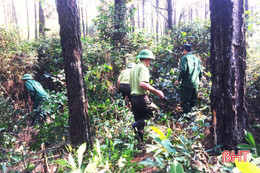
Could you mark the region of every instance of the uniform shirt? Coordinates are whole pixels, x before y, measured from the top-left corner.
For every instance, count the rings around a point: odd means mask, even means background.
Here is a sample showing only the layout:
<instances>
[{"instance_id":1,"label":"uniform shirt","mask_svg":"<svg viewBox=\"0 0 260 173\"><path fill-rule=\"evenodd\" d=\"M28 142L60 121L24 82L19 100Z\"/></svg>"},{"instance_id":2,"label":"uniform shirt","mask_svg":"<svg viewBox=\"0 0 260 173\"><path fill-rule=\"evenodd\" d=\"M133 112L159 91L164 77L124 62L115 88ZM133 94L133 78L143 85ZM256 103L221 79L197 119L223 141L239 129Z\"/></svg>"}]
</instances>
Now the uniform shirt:
<instances>
[{"instance_id":1,"label":"uniform shirt","mask_svg":"<svg viewBox=\"0 0 260 173\"><path fill-rule=\"evenodd\" d=\"M130 74L131 68L126 68L128 69L123 70L120 74L118 79L120 82L120 84L129 84Z\"/></svg>"},{"instance_id":2,"label":"uniform shirt","mask_svg":"<svg viewBox=\"0 0 260 173\"><path fill-rule=\"evenodd\" d=\"M179 78L178 76L178 81L182 81L181 86L192 88L198 88L199 86L199 80L201 79L202 75L202 71L201 62L199 58L198 58L191 54L193 53L189 53L187 54L181 58L180 71Z\"/></svg>"},{"instance_id":3,"label":"uniform shirt","mask_svg":"<svg viewBox=\"0 0 260 173\"><path fill-rule=\"evenodd\" d=\"M131 95L135 96L138 95L149 95L149 91L147 90L145 90L139 86L140 81L141 82L145 82L149 83L149 71L147 67L145 66L143 62L139 62L138 64L134 66L130 72L130 81Z\"/></svg>"},{"instance_id":4,"label":"uniform shirt","mask_svg":"<svg viewBox=\"0 0 260 173\"><path fill-rule=\"evenodd\" d=\"M30 97L32 101L41 100L42 98L46 98L48 95L49 94L45 91L40 83L34 80L28 80L25 82L25 86L30 95Z\"/></svg>"}]
</instances>

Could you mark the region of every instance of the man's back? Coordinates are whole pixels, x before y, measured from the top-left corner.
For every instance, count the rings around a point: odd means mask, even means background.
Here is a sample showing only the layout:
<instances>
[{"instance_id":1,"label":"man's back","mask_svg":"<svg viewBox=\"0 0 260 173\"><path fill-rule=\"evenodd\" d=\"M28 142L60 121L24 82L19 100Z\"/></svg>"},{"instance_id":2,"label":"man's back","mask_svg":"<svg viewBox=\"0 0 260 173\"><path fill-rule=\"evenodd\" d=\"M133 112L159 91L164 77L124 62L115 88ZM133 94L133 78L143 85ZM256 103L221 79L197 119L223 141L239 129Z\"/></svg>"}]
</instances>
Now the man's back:
<instances>
[{"instance_id":1,"label":"man's back","mask_svg":"<svg viewBox=\"0 0 260 173\"><path fill-rule=\"evenodd\" d=\"M130 72L130 79L131 95L147 95L150 93L146 90L142 89L139 85L139 84L141 81L149 83L149 71L147 67L141 62L139 62Z\"/></svg>"},{"instance_id":2,"label":"man's back","mask_svg":"<svg viewBox=\"0 0 260 173\"><path fill-rule=\"evenodd\" d=\"M182 82L181 86L183 86L193 88L198 88L199 84L199 81L201 77L201 63L200 59L190 53L188 53L188 54L182 57L181 62L181 71L182 75L181 76Z\"/></svg>"}]
</instances>

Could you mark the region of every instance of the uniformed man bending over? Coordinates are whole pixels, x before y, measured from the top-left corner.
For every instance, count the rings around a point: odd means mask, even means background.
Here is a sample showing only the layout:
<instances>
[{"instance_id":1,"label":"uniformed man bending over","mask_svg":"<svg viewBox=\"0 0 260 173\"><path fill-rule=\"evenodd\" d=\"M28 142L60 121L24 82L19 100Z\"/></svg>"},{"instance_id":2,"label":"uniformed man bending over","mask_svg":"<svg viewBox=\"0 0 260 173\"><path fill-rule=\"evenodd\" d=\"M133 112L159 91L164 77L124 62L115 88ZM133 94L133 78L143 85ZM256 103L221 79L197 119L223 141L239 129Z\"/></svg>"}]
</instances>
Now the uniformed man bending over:
<instances>
[{"instance_id":1,"label":"uniformed man bending over","mask_svg":"<svg viewBox=\"0 0 260 173\"><path fill-rule=\"evenodd\" d=\"M126 95L127 96L131 103L131 92L129 83L130 77L130 72L132 68L134 65L134 63L129 63L127 66L127 68L121 72L119 76L117 85L118 91L118 92L122 94L123 98L125 99Z\"/></svg>"},{"instance_id":2,"label":"uniformed man bending over","mask_svg":"<svg viewBox=\"0 0 260 173\"><path fill-rule=\"evenodd\" d=\"M199 82L202 76L202 70L201 63L200 59L195 56L191 53L192 49L190 44L184 44L182 51L184 56L181 58L180 69L180 73L176 82L175 80L175 85L178 85L179 81L181 81L180 91L181 103L182 108L184 113L188 113L191 112L192 108L196 106L197 97L198 93Z\"/></svg>"},{"instance_id":3,"label":"uniformed man bending over","mask_svg":"<svg viewBox=\"0 0 260 173\"><path fill-rule=\"evenodd\" d=\"M156 89L152 86L149 83L149 71L147 67L148 67L151 61L155 59L154 55L153 54L150 50L142 50L136 58L140 58L140 62L136 65L133 68L130 73L130 83L132 99L132 109L134 116L136 122L141 121L142 122L138 124L137 129L138 129L137 134L137 139L141 142L143 141L143 137L145 122L141 120L149 119L153 116L158 116L159 112L160 114L158 107L153 103L151 99L148 98L149 93L151 92L155 94L160 98L164 98L164 95L162 91Z\"/></svg>"},{"instance_id":4,"label":"uniformed man bending over","mask_svg":"<svg viewBox=\"0 0 260 173\"><path fill-rule=\"evenodd\" d=\"M28 103L28 92L30 97L33 102L33 109L37 112L33 115L32 120L32 125L34 124L37 118L39 118L39 116L46 116L41 114L44 114L40 111L36 111L36 110L40 104L42 100L48 97L48 93L45 91L40 83L34 80L30 74L25 74L22 79L23 82L24 80L25 90L25 101L27 105Z\"/></svg>"}]
</instances>

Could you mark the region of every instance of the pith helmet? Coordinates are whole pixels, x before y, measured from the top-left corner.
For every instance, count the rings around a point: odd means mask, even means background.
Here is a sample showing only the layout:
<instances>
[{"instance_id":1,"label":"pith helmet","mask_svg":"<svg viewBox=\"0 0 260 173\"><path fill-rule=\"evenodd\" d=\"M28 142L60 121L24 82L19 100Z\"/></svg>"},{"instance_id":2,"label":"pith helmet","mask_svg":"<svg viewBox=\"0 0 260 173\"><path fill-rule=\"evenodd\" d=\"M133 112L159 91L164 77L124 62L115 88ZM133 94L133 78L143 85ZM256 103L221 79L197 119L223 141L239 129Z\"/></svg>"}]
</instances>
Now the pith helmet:
<instances>
[{"instance_id":1,"label":"pith helmet","mask_svg":"<svg viewBox=\"0 0 260 173\"><path fill-rule=\"evenodd\" d=\"M184 44L182 50L182 51L185 50L188 52L191 52L192 51L192 47L191 44Z\"/></svg>"},{"instance_id":2,"label":"pith helmet","mask_svg":"<svg viewBox=\"0 0 260 173\"><path fill-rule=\"evenodd\" d=\"M24 74L23 78L21 79L24 80L29 80L33 79L31 75L29 74Z\"/></svg>"},{"instance_id":3,"label":"pith helmet","mask_svg":"<svg viewBox=\"0 0 260 173\"><path fill-rule=\"evenodd\" d=\"M137 58L150 59L155 59L155 57L151 51L147 49L143 50L142 50L137 57Z\"/></svg>"}]
</instances>

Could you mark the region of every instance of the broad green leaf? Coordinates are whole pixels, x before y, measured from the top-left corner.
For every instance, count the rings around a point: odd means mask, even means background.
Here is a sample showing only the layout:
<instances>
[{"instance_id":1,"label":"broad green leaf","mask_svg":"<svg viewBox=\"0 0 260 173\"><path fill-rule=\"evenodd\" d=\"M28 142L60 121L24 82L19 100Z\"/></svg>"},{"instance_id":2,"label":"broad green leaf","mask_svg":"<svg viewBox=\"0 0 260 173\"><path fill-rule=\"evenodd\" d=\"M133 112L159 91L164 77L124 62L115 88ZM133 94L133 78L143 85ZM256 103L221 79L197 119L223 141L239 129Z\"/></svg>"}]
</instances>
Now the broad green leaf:
<instances>
[{"instance_id":1,"label":"broad green leaf","mask_svg":"<svg viewBox=\"0 0 260 173\"><path fill-rule=\"evenodd\" d=\"M52 162L59 164L60 166L64 166L67 165L67 161L63 159L59 159Z\"/></svg>"},{"instance_id":2,"label":"broad green leaf","mask_svg":"<svg viewBox=\"0 0 260 173\"><path fill-rule=\"evenodd\" d=\"M162 141L162 145L170 152L173 152L175 155L176 151L172 146L172 145L169 140L170 139L167 139Z\"/></svg>"},{"instance_id":3,"label":"broad green leaf","mask_svg":"<svg viewBox=\"0 0 260 173\"><path fill-rule=\"evenodd\" d=\"M243 173L258 173L260 172L260 168L255 165L255 164L248 162L238 162L237 158L235 161L235 162L236 167Z\"/></svg>"},{"instance_id":4,"label":"broad green leaf","mask_svg":"<svg viewBox=\"0 0 260 173\"><path fill-rule=\"evenodd\" d=\"M240 144L237 146L239 149L246 150L250 150L254 148L253 146L246 144Z\"/></svg>"},{"instance_id":5,"label":"broad green leaf","mask_svg":"<svg viewBox=\"0 0 260 173\"><path fill-rule=\"evenodd\" d=\"M76 169L76 164L70 152L68 159L69 163L72 167L74 169Z\"/></svg>"},{"instance_id":6,"label":"broad green leaf","mask_svg":"<svg viewBox=\"0 0 260 173\"><path fill-rule=\"evenodd\" d=\"M86 143L82 143L84 144L80 145L80 147L79 147L77 152L78 154L78 160L79 168L81 168L81 165L83 157L83 153L85 152L86 148Z\"/></svg>"},{"instance_id":7,"label":"broad green leaf","mask_svg":"<svg viewBox=\"0 0 260 173\"><path fill-rule=\"evenodd\" d=\"M170 169L170 173L184 173L184 170L181 164L175 160L173 164L172 164Z\"/></svg>"},{"instance_id":8,"label":"broad green leaf","mask_svg":"<svg viewBox=\"0 0 260 173\"><path fill-rule=\"evenodd\" d=\"M160 130L156 127L151 126L150 128L156 132L159 136L160 139L162 140L166 139L166 136L160 131L162 130Z\"/></svg>"},{"instance_id":9,"label":"broad green leaf","mask_svg":"<svg viewBox=\"0 0 260 173\"><path fill-rule=\"evenodd\" d=\"M247 131L245 131L245 137L247 141L248 142L252 145L255 146L255 141L251 133Z\"/></svg>"}]
</instances>

